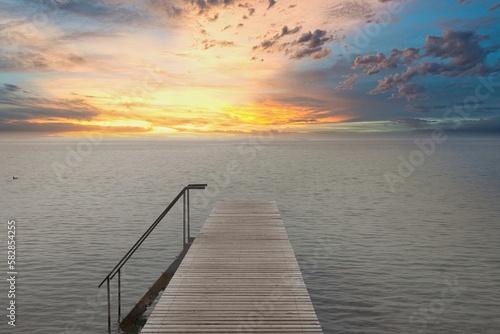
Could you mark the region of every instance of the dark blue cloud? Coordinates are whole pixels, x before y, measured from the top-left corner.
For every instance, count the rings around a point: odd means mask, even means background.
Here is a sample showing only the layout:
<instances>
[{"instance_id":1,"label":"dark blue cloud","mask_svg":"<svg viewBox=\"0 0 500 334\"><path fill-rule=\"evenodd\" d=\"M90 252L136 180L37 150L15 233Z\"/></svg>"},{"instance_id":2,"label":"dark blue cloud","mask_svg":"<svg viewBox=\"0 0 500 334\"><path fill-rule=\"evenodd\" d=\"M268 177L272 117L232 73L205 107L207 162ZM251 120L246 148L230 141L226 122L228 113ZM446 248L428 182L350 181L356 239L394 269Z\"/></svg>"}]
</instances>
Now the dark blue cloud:
<instances>
[{"instance_id":1,"label":"dark blue cloud","mask_svg":"<svg viewBox=\"0 0 500 334\"><path fill-rule=\"evenodd\" d=\"M15 123L19 124L41 119L48 121L65 119L69 121L74 120L89 120L100 114L100 111L80 98L68 99L53 99L41 98L13 84L6 83L0 86L0 125L7 126Z\"/></svg>"},{"instance_id":2,"label":"dark blue cloud","mask_svg":"<svg viewBox=\"0 0 500 334\"><path fill-rule=\"evenodd\" d=\"M19 86L12 84L5 83L0 89L0 95L2 90L3 90L7 92L15 92L20 90L21 88Z\"/></svg>"},{"instance_id":3,"label":"dark blue cloud","mask_svg":"<svg viewBox=\"0 0 500 334\"><path fill-rule=\"evenodd\" d=\"M34 46L29 49L17 51L0 53L0 71L5 72L40 72L56 70L66 70L86 64L86 60L81 56L74 54L64 54L52 55L42 48L37 48Z\"/></svg>"},{"instance_id":4,"label":"dark blue cloud","mask_svg":"<svg viewBox=\"0 0 500 334\"><path fill-rule=\"evenodd\" d=\"M4 5L6 10L10 13L22 18L27 23L32 23L38 28L42 28L46 27L48 23L56 23L63 26L84 29L97 29L96 25L112 27L116 25L123 26L152 25L155 17L151 15L145 6L132 3L126 3L120 4L112 3L102 0L95 0L91 1L83 0L17 0L15 1L8 1Z\"/></svg>"},{"instance_id":5,"label":"dark blue cloud","mask_svg":"<svg viewBox=\"0 0 500 334\"><path fill-rule=\"evenodd\" d=\"M64 122L60 121L47 123L39 123L27 121L13 121L8 123L4 123L0 122L0 133L19 133L30 134L34 133L39 134L53 134L73 132L93 132L114 133L112 132L121 133L146 133L152 130L148 128L136 127L115 126L105 127L92 125L76 124L68 122Z\"/></svg>"},{"instance_id":6,"label":"dark blue cloud","mask_svg":"<svg viewBox=\"0 0 500 334\"><path fill-rule=\"evenodd\" d=\"M457 133L467 134L488 133L500 134L500 116L497 115L486 118L470 119L440 119L442 120L435 119L431 120L427 119L412 118L398 119L391 121L392 124L400 125L419 131L431 131L437 129L442 130L450 134Z\"/></svg>"},{"instance_id":7,"label":"dark blue cloud","mask_svg":"<svg viewBox=\"0 0 500 334\"><path fill-rule=\"evenodd\" d=\"M472 31L459 31L447 30L440 36L427 36L425 44L421 48L392 49L390 55L386 56L382 53L360 56L355 59L353 69L363 69L365 74L369 76L376 74L383 70L396 69L402 67L407 69L403 72L389 75L379 80L377 87L369 94L380 94L397 88L399 92L391 97L402 97L412 100L418 98L418 94L422 93L426 90L421 86L409 83L416 77L430 75L435 76L456 77L473 76L477 75L484 76L500 72L500 64L488 64L487 59L488 55L498 51L499 45L484 46L480 44L490 39L488 35L479 35Z\"/></svg>"},{"instance_id":8,"label":"dark blue cloud","mask_svg":"<svg viewBox=\"0 0 500 334\"><path fill-rule=\"evenodd\" d=\"M209 9L216 7L225 7L231 5L233 5L237 2L234 0L184 0L184 2L193 4L199 8L200 13L202 13Z\"/></svg>"},{"instance_id":9,"label":"dark blue cloud","mask_svg":"<svg viewBox=\"0 0 500 334\"><path fill-rule=\"evenodd\" d=\"M261 49L270 52L276 52L285 51L285 54L289 55L291 59L300 59L309 57L313 59L320 59L325 57L331 53L330 49L324 46L325 44L334 40L333 36L328 34L326 30L317 29L313 32L304 33L298 38L290 42L279 42L282 38L289 35L293 35L299 32L302 28L301 26L297 26L291 30L286 24L282 29L281 32L271 38L263 40L260 44L253 47L253 50Z\"/></svg>"},{"instance_id":10,"label":"dark blue cloud","mask_svg":"<svg viewBox=\"0 0 500 334\"><path fill-rule=\"evenodd\" d=\"M313 59L320 59L325 57L331 53L329 48L324 47L324 44L329 42L333 40L333 36L327 34L327 31L319 29L317 29L313 32L310 32L302 34L299 39L291 44L298 45L297 50L291 54L290 59L300 59L310 57Z\"/></svg>"},{"instance_id":11,"label":"dark blue cloud","mask_svg":"<svg viewBox=\"0 0 500 334\"><path fill-rule=\"evenodd\" d=\"M494 9L500 8L500 3L496 2L498 3L495 3L487 10L491 11L496 10Z\"/></svg>"},{"instance_id":12,"label":"dark blue cloud","mask_svg":"<svg viewBox=\"0 0 500 334\"><path fill-rule=\"evenodd\" d=\"M500 116L496 115L488 118L484 118L473 120L467 120L463 121L457 131L480 132L493 132L500 133Z\"/></svg>"}]
</instances>

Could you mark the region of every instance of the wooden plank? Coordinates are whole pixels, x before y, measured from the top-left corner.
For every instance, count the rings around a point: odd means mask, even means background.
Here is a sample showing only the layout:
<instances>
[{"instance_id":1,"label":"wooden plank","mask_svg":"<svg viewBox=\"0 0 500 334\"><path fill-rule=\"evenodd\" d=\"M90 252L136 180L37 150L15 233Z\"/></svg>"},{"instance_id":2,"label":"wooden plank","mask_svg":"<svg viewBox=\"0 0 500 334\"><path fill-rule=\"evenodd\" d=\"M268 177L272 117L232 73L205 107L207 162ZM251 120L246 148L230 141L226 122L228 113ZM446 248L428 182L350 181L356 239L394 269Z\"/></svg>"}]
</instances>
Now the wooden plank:
<instances>
[{"instance_id":1,"label":"wooden plank","mask_svg":"<svg viewBox=\"0 0 500 334\"><path fill-rule=\"evenodd\" d=\"M186 255L141 332L145 334L180 333L323 333L302 277L299 267L275 202L271 201L248 202L244 201L218 202L217 203Z\"/></svg>"}]
</instances>

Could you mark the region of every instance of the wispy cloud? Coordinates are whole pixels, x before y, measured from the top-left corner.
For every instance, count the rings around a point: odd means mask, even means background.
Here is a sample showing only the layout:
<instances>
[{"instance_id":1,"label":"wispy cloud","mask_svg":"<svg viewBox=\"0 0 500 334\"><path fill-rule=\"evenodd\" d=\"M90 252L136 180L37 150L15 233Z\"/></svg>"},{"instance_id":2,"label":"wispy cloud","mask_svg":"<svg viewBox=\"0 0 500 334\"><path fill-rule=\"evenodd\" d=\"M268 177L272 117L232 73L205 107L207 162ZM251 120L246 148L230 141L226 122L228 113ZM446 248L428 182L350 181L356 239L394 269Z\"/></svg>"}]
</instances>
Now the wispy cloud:
<instances>
[{"instance_id":1,"label":"wispy cloud","mask_svg":"<svg viewBox=\"0 0 500 334\"><path fill-rule=\"evenodd\" d=\"M495 3L487 10L492 11L500 7L500 3L496 2L498 3Z\"/></svg>"},{"instance_id":2,"label":"wispy cloud","mask_svg":"<svg viewBox=\"0 0 500 334\"><path fill-rule=\"evenodd\" d=\"M440 5L431 3L423 9L404 0L313 0L306 2L291 0L150 0L140 1L118 0L19 1L8 0L0 2L0 129L53 132L92 131L101 126L110 132L171 134L180 133L251 133L261 129L288 132L318 130L340 122L383 122L407 119L416 113L429 117L441 111L437 106L450 104L453 96L460 96L474 78L499 73L500 65L497 61L500 42L495 33L498 26L496 16L498 4L487 4L452 0ZM342 42L348 38L369 41L352 54L341 48ZM490 101L478 109L477 114L496 114L496 97L493 93ZM452 7L462 15L454 15L452 10L439 17L435 14L437 6ZM433 85L433 80L447 80L439 90ZM424 13L411 13L416 8L428 11ZM389 12L391 20L381 20Z\"/></svg>"}]
</instances>

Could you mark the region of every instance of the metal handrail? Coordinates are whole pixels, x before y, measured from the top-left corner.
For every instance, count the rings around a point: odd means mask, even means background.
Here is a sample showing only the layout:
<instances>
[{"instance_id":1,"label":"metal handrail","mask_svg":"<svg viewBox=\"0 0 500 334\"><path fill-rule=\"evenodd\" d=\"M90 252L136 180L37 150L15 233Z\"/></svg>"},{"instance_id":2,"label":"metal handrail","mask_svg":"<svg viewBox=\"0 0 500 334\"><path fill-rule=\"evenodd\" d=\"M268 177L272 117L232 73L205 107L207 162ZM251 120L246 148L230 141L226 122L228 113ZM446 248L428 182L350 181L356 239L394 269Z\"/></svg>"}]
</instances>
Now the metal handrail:
<instances>
[{"instance_id":1,"label":"metal handrail","mask_svg":"<svg viewBox=\"0 0 500 334\"><path fill-rule=\"evenodd\" d=\"M140 246L177 202L183 196L183 248L186 248L190 241L190 230L189 207L189 189L205 189L208 184L189 184L183 188L167 207L153 223L143 234L139 239L129 250L103 280L98 286L100 288L106 281L107 285L108 317L108 333L111 333L111 314L110 291L110 281L118 274L118 320L120 320L121 314L121 269ZM187 229L187 243L186 240L186 227Z\"/></svg>"}]
</instances>

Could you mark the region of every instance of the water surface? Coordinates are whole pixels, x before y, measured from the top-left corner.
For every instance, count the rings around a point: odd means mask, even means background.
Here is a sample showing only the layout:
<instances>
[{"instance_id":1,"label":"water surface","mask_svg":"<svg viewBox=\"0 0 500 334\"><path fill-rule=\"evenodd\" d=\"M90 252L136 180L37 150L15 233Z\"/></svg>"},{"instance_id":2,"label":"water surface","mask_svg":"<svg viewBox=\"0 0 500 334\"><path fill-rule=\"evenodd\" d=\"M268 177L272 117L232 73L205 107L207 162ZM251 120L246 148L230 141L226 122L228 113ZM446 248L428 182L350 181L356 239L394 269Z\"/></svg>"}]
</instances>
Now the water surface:
<instances>
[{"instance_id":1,"label":"water surface","mask_svg":"<svg viewBox=\"0 0 500 334\"><path fill-rule=\"evenodd\" d=\"M194 198L193 218L194 230L199 228L216 201L236 199L276 200L325 333L500 333L500 210L498 203L500 192L500 140L447 140L392 192L384 177L385 172L397 172L400 156L407 158L416 147L412 140L362 140L311 142L254 141L170 142L104 140L91 146L80 145L83 141L75 141L1 142L1 220L15 219L17 223L18 315L16 333L106 333L105 290L96 287L119 259L155 219L186 183L207 182L210 188ZM123 280L124 310L128 310L169 264L181 247L180 206L169 215L125 267ZM69 151L88 149L80 160L66 162ZM3 320L0 329L3 333L14 333ZM2 280L1 290L7 291L6 281Z\"/></svg>"}]
</instances>

